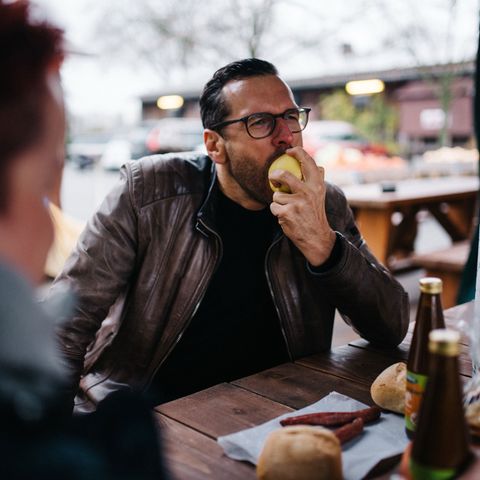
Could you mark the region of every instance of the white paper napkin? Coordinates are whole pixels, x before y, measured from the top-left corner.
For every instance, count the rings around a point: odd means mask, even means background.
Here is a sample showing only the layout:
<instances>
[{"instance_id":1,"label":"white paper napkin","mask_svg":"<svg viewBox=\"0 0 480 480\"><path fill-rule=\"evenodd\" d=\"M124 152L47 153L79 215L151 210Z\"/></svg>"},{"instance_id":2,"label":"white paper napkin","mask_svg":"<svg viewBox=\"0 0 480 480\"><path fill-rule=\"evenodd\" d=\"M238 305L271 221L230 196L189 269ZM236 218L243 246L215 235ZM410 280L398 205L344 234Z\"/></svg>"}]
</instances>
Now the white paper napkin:
<instances>
[{"instance_id":1,"label":"white paper napkin","mask_svg":"<svg viewBox=\"0 0 480 480\"><path fill-rule=\"evenodd\" d=\"M358 437L345 444L342 448L342 455L343 473L345 480L357 480L364 477L380 460L399 454L404 450L409 440L405 433L405 424L402 416L391 413L382 413L381 418L374 423L365 425L363 433ZM299 414L327 411L351 411L366 408L366 405L351 398L335 392L331 393L315 403L297 411L288 413L255 427L217 438L218 443L222 446L226 455L235 460L246 460L256 465L259 456L266 438L270 432L282 427L279 422L283 418Z\"/></svg>"}]
</instances>

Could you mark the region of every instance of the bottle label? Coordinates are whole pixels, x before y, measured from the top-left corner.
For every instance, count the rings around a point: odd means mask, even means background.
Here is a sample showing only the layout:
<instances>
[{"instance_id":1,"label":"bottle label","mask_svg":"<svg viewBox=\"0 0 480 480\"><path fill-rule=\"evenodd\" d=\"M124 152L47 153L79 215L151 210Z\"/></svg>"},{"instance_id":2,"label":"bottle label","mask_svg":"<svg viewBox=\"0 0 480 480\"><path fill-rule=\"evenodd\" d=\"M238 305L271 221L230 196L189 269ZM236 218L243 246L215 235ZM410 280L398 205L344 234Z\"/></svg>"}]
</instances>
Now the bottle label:
<instances>
[{"instance_id":1,"label":"bottle label","mask_svg":"<svg viewBox=\"0 0 480 480\"><path fill-rule=\"evenodd\" d=\"M410 461L410 471L411 475L414 480L446 480L451 479L455 477L455 469L451 468L438 468L421 465L411 458Z\"/></svg>"},{"instance_id":2,"label":"bottle label","mask_svg":"<svg viewBox=\"0 0 480 480\"><path fill-rule=\"evenodd\" d=\"M408 370L407 371L405 407L405 417L406 427L410 432L415 432L418 421L418 417L422 398L426 385L428 376L415 373Z\"/></svg>"}]
</instances>

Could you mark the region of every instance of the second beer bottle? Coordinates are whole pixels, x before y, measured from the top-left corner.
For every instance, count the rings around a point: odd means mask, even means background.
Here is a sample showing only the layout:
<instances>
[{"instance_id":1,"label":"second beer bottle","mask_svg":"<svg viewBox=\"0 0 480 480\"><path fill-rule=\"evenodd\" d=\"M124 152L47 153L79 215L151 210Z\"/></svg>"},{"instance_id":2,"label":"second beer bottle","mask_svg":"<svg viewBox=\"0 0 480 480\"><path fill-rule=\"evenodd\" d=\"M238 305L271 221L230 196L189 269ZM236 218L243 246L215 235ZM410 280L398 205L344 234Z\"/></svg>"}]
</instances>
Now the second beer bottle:
<instances>
[{"instance_id":1,"label":"second beer bottle","mask_svg":"<svg viewBox=\"0 0 480 480\"><path fill-rule=\"evenodd\" d=\"M429 362L428 337L431 330L436 329L445 328L441 299L442 285L442 280L435 277L426 277L419 280L420 288L420 297L417 312L415 326L407 363L407 379L405 409L406 432L408 437L412 440L418 421L418 417L422 398L426 385Z\"/></svg>"},{"instance_id":2,"label":"second beer bottle","mask_svg":"<svg viewBox=\"0 0 480 480\"><path fill-rule=\"evenodd\" d=\"M428 382L422 402L421 412L418 427L415 433L410 460L410 474L414 480L445 480L455 478L466 465L471 456L469 449L469 441L463 407L463 398L458 363L460 334L456 331L445 329L431 331L429 338L429 350L431 355Z\"/></svg>"}]
</instances>

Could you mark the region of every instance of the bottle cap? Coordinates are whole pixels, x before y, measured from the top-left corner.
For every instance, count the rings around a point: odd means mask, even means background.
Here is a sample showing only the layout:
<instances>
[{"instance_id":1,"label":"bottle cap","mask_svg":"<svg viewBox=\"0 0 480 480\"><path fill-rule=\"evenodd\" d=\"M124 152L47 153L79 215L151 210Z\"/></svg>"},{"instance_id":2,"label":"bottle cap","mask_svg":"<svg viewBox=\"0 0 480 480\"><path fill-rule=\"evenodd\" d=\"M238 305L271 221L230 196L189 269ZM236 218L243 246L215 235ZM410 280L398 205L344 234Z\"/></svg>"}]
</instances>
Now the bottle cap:
<instances>
[{"instance_id":1,"label":"bottle cap","mask_svg":"<svg viewBox=\"0 0 480 480\"><path fill-rule=\"evenodd\" d=\"M421 293L438 294L442 292L442 279L435 277L424 277L419 280L420 288Z\"/></svg>"},{"instance_id":2,"label":"bottle cap","mask_svg":"<svg viewBox=\"0 0 480 480\"><path fill-rule=\"evenodd\" d=\"M460 349L459 340L460 342L460 333L454 330L450 329L433 329L429 334L429 351L432 353L447 356L458 356Z\"/></svg>"}]
</instances>

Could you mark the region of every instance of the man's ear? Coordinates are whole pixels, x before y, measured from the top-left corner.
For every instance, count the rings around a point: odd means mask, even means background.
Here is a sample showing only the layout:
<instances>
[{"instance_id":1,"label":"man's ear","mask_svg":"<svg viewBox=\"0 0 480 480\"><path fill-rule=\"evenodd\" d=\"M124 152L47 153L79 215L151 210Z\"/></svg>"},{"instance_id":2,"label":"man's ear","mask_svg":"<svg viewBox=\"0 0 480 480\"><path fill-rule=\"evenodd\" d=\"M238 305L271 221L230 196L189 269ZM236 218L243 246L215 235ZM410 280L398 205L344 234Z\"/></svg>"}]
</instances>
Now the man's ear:
<instances>
[{"instance_id":1,"label":"man's ear","mask_svg":"<svg viewBox=\"0 0 480 480\"><path fill-rule=\"evenodd\" d=\"M226 163L225 146L225 141L223 137L217 132L213 130L209 129L205 129L203 134L204 138L204 143L208 154L211 159L217 164L222 164Z\"/></svg>"}]
</instances>

